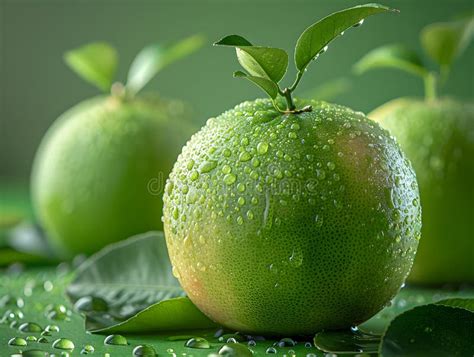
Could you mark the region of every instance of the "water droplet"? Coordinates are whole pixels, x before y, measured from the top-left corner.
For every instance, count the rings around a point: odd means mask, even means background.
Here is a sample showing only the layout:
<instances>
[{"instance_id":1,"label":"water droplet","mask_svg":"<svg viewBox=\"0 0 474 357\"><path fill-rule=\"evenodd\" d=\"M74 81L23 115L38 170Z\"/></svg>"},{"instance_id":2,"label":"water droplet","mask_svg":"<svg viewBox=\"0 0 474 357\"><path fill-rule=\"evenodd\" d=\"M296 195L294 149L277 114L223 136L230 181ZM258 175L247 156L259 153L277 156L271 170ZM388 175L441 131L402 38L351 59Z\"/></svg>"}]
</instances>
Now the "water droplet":
<instances>
[{"instance_id":1,"label":"water droplet","mask_svg":"<svg viewBox=\"0 0 474 357\"><path fill-rule=\"evenodd\" d=\"M316 215L315 217L315 221L316 227L320 228L321 226L322 228L323 222L323 217L319 215Z\"/></svg>"},{"instance_id":2,"label":"water droplet","mask_svg":"<svg viewBox=\"0 0 474 357\"><path fill-rule=\"evenodd\" d=\"M266 354L276 354L277 352L277 351L274 347L270 347L266 349Z\"/></svg>"},{"instance_id":3,"label":"water droplet","mask_svg":"<svg viewBox=\"0 0 474 357\"><path fill-rule=\"evenodd\" d=\"M289 338L283 338L275 344L280 347L292 347L296 345L296 343L293 339Z\"/></svg>"},{"instance_id":4,"label":"water droplet","mask_svg":"<svg viewBox=\"0 0 474 357\"><path fill-rule=\"evenodd\" d=\"M47 325L45 329L45 331L54 332L59 332L59 327L56 325Z\"/></svg>"},{"instance_id":5,"label":"water droplet","mask_svg":"<svg viewBox=\"0 0 474 357\"><path fill-rule=\"evenodd\" d=\"M18 337L14 337L16 338L12 338L8 341L8 345L13 346L27 346L27 342L24 338Z\"/></svg>"},{"instance_id":6,"label":"water droplet","mask_svg":"<svg viewBox=\"0 0 474 357\"><path fill-rule=\"evenodd\" d=\"M359 22L352 26L355 28L360 26L364 23L364 19L360 20Z\"/></svg>"},{"instance_id":7,"label":"water droplet","mask_svg":"<svg viewBox=\"0 0 474 357\"><path fill-rule=\"evenodd\" d=\"M230 173L224 176L224 181L227 185L231 185L234 184L236 180L236 176L233 174Z\"/></svg>"},{"instance_id":8,"label":"water droplet","mask_svg":"<svg viewBox=\"0 0 474 357\"><path fill-rule=\"evenodd\" d=\"M268 144L265 142L260 142L257 146L257 152L262 155L267 153L268 149Z\"/></svg>"},{"instance_id":9,"label":"water droplet","mask_svg":"<svg viewBox=\"0 0 474 357\"><path fill-rule=\"evenodd\" d=\"M239 160L243 162L245 162L249 161L252 157L252 156L249 152L245 151L243 151L239 156Z\"/></svg>"},{"instance_id":10,"label":"water droplet","mask_svg":"<svg viewBox=\"0 0 474 357\"><path fill-rule=\"evenodd\" d=\"M89 344L86 345L85 344L81 351L81 354L89 354L94 352L95 350L93 346Z\"/></svg>"},{"instance_id":11,"label":"water droplet","mask_svg":"<svg viewBox=\"0 0 474 357\"><path fill-rule=\"evenodd\" d=\"M249 357L253 356L252 352L245 346L241 344L235 343L231 343L233 344L226 344L221 347L218 352L219 355L222 355L228 357Z\"/></svg>"},{"instance_id":12,"label":"water droplet","mask_svg":"<svg viewBox=\"0 0 474 357\"><path fill-rule=\"evenodd\" d=\"M288 138L292 139L296 139L297 138L297 134L295 132L291 131L288 133Z\"/></svg>"},{"instance_id":13,"label":"water droplet","mask_svg":"<svg viewBox=\"0 0 474 357\"><path fill-rule=\"evenodd\" d=\"M324 46L319 52L318 55L320 55L324 53L328 50L328 45Z\"/></svg>"},{"instance_id":14,"label":"water droplet","mask_svg":"<svg viewBox=\"0 0 474 357\"><path fill-rule=\"evenodd\" d=\"M209 343L206 339L199 337L194 337L186 341L185 346L186 347L198 349L208 349L210 348L210 344Z\"/></svg>"},{"instance_id":15,"label":"water droplet","mask_svg":"<svg viewBox=\"0 0 474 357\"><path fill-rule=\"evenodd\" d=\"M60 304L56 305L48 305L46 308L46 315L49 319L54 320L62 321L67 319L69 313L67 309L64 305Z\"/></svg>"},{"instance_id":16,"label":"water droplet","mask_svg":"<svg viewBox=\"0 0 474 357\"><path fill-rule=\"evenodd\" d=\"M65 338L62 338L55 340L52 345L53 348L67 350L73 350L75 347L74 343L70 340Z\"/></svg>"},{"instance_id":17,"label":"water droplet","mask_svg":"<svg viewBox=\"0 0 474 357\"><path fill-rule=\"evenodd\" d=\"M20 325L18 329L19 331L27 333L33 333L40 332L43 330L42 327L35 323L29 322L28 322Z\"/></svg>"},{"instance_id":18,"label":"water droplet","mask_svg":"<svg viewBox=\"0 0 474 357\"><path fill-rule=\"evenodd\" d=\"M311 342L306 342L305 345L306 348L312 348L313 347Z\"/></svg>"},{"instance_id":19,"label":"water droplet","mask_svg":"<svg viewBox=\"0 0 474 357\"><path fill-rule=\"evenodd\" d=\"M203 173L207 173L211 171L216 168L217 164L217 162L213 160L210 160L203 163L200 168L200 172Z\"/></svg>"},{"instance_id":20,"label":"water droplet","mask_svg":"<svg viewBox=\"0 0 474 357\"><path fill-rule=\"evenodd\" d=\"M36 341L39 343L49 343L49 340L45 337L41 337Z\"/></svg>"},{"instance_id":21,"label":"water droplet","mask_svg":"<svg viewBox=\"0 0 474 357\"><path fill-rule=\"evenodd\" d=\"M25 338L27 342L35 342L37 341L37 337L33 336L28 336Z\"/></svg>"},{"instance_id":22,"label":"water droplet","mask_svg":"<svg viewBox=\"0 0 474 357\"><path fill-rule=\"evenodd\" d=\"M80 312L89 312L96 311L94 312L108 311L108 303L103 299L99 297L91 296L85 296L76 301L74 305L75 310L79 311ZM49 325L52 326L56 326L54 325Z\"/></svg>"},{"instance_id":23,"label":"water droplet","mask_svg":"<svg viewBox=\"0 0 474 357\"><path fill-rule=\"evenodd\" d=\"M189 175L191 181L196 181L199 177L199 173L195 170L193 170L190 175L190 177Z\"/></svg>"},{"instance_id":24,"label":"water droplet","mask_svg":"<svg viewBox=\"0 0 474 357\"><path fill-rule=\"evenodd\" d=\"M104 344L107 345L128 345L127 339L124 336L120 335L116 334L118 335L111 335L107 336L104 340Z\"/></svg>"},{"instance_id":25,"label":"water droplet","mask_svg":"<svg viewBox=\"0 0 474 357\"><path fill-rule=\"evenodd\" d=\"M153 346L145 344L146 345L142 345L136 346L133 350L132 355L136 357L152 357L157 356L156 350L155 350Z\"/></svg>"}]
</instances>

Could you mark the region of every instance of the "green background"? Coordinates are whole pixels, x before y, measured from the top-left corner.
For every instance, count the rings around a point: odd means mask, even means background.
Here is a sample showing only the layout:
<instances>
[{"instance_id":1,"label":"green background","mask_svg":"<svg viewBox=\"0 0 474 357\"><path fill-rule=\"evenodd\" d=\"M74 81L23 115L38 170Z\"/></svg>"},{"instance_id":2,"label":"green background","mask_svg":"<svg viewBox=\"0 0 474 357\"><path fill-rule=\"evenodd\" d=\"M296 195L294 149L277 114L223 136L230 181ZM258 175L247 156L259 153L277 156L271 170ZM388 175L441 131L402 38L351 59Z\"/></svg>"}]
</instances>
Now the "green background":
<instances>
[{"instance_id":1,"label":"green background","mask_svg":"<svg viewBox=\"0 0 474 357\"><path fill-rule=\"evenodd\" d=\"M58 0L0 0L0 118L1 122L0 155L0 180L28 180L32 159L41 138L56 117L79 101L97 94L97 90L76 77L62 62L62 53L90 41L108 41L118 48L120 55L119 79L124 79L129 65L135 55L144 45L157 41L173 41L197 32L205 34L209 42L201 51L160 73L146 90L157 90L165 96L185 99L195 107L194 121L200 125L210 116L214 116L244 100L262 96L261 92L245 81L232 79L232 71L239 68L232 50L212 47L209 43L229 33L240 33L256 43L280 47L292 52L297 38L304 28L326 14L364 1L277 1L273 0L217 1L85 0L68 1ZM418 32L427 23L448 19L473 8L472 0L398 1L385 0L380 2L402 10L399 15L385 14L369 18L362 27L349 31L331 45L328 52L313 63L298 89L300 94L330 79L350 75L351 65L371 48L390 42L402 42L419 49ZM394 71L375 71L359 78L353 78L352 90L338 98L338 102L366 112L397 96L422 94L422 84L419 80ZM472 45L456 64L445 92L462 98L473 98L474 50ZM294 71L291 67L286 84L293 80Z\"/></svg>"}]
</instances>

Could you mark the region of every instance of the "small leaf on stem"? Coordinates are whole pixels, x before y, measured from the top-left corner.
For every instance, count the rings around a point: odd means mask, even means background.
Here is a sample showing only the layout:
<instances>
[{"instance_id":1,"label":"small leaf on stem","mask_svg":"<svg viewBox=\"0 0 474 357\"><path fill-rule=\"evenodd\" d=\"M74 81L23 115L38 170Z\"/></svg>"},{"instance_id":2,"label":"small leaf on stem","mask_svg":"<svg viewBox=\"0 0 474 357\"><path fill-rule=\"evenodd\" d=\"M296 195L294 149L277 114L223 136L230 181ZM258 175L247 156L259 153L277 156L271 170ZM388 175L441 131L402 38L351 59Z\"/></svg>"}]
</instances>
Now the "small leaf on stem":
<instances>
[{"instance_id":1,"label":"small leaf on stem","mask_svg":"<svg viewBox=\"0 0 474 357\"><path fill-rule=\"evenodd\" d=\"M132 63L130 67L127 80L126 89L129 94L134 95L140 91L157 73L165 67L194 52L202 46L204 42L204 37L200 35L193 35L169 47L165 47L159 44L154 44L146 47L140 51Z\"/></svg>"},{"instance_id":2,"label":"small leaf on stem","mask_svg":"<svg viewBox=\"0 0 474 357\"><path fill-rule=\"evenodd\" d=\"M118 56L116 51L113 47L106 43L100 42L96 42L85 45L73 50L69 51L64 54L64 60L69 67L82 78L105 92L109 90L113 81L116 72L118 61Z\"/></svg>"},{"instance_id":3,"label":"small leaf on stem","mask_svg":"<svg viewBox=\"0 0 474 357\"><path fill-rule=\"evenodd\" d=\"M419 76L424 77L428 74L428 70L424 66L420 58L417 53L402 45L396 44L386 45L372 50L363 57L353 66L356 73L361 74L369 70L377 68L393 68L405 71Z\"/></svg>"},{"instance_id":4,"label":"small leaf on stem","mask_svg":"<svg viewBox=\"0 0 474 357\"><path fill-rule=\"evenodd\" d=\"M302 72L317 55L326 48L329 43L350 27L357 27L367 17L375 14L390 11L398 11L379 4L366 4L357 6L334 13L326 17L307 28L298 39L295 50L295 61L298 71Z\"/></svg>"},{"instance_id":5,"label":"small leaf on stem","mask_svg":"<svg viewBox=\"0 0 474 357\"><path fill-rule=\"evenodd\" d=\"M235 47L236 49L238 60L244 69L252 76L262 77L277 83L281 80L286 72L288 65L288 55L284 50L277 48L254 46L248 41L242 37L237 35L231 35L225 37L213 45Z\"/></svg>"},{"instance_id":6,"label":"small leaf on stem","mask_svg":"<svg viewBox=\"0 0 474 357\"><path fill-rule=\"evenodd\" d=\"M426 53L440 66L443 71L448 70L455 58L461 54L471 41L474 34L474 18L472 15L470 18L451 22L435 23L427 26L420 32L420 41Z\"/></svg>"}]
</instances>

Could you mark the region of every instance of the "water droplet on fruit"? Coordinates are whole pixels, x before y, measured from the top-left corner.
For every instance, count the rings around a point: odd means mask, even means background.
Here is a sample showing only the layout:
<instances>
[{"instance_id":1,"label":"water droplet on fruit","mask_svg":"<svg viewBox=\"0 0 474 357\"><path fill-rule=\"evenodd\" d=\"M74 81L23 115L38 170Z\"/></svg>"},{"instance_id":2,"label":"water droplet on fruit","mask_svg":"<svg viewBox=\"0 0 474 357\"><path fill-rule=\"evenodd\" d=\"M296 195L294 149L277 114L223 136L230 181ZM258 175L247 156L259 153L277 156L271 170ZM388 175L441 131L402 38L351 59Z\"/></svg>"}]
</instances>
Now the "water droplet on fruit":
<instances>
[{"instance_id":1,"label":"water droplet on fruit","mask_svg":"<svg viewBox=\"0 0 474 357\"><path fill-rule=\"evenodd\" d=\"M52 345L53 348L67 350L73 350L75 347L74 343L70 340L65 338L62 338L55 340Z\"/></svg>"},{"instance_id":2,"label":"water droplet on fruit","mask_svg":"<svg viewBox=\"0 0 474 357\"><path fill-rule=\"evenodd\" d=\"M233 174L230 173L224 176L224 181L227 185L231 185L234 184L236 180L236 176Z\"/></svg>"},{"instance_id":3,"label":"water droplet on fruit","mask_svg":"<svg viewBox=\"0 0 474 357\"><path fill-rule=\"evenodd\" d=\"M153 346L144 344L146 345L142 345L136 346L133 350L132 355L135 357L153 357L157 356L157 355L156 351Z\"/></svg>"},{"instance_id":4,"label":"water droplet on fruit","mask_svg":"<svg viewBox=\"0 0 474 357\"><path fill-rule=\"evenodd\" d=\"M252 157L250 153L246 151L243 151L239 156L239 160L243 162L245 162L249 161Z\"/></svg>"},{"instance_id":5,"label":"water droplet on fruit","mask_svg":"<svg viewBox=\"0 0 474 357\"><path fill-rule=\"evenodd\" d=\"M206 339L199 337L194 337L186 341L185 346L186 347L198 349L208 349L210 348L210 344L209 343Z\"/></svg>"},{"instance_id":6,"label":"water droplet on fruit","mask_svg":"<svg viewBox=\"0 0 474 357\"><path fill-rule=\"evenodd\" d=\"M203 163L200 168L200 172L203 173L208 173L217 167L217 162L212 160L211 160Z\"/></svg>"},{"instance_id":7,"label":"water droplet on fruit","mask_svg":"<svg viewBox=\"0 0 474 357\"><path fill-rule=\"evenodd\" d=\"M320 228L321 226L322 228L323 222L323 217L319 215L316 215L315 217L315 221L316 227Z\"/></svg>"},{"instance_id":8,"label":"water droplet on fruit","mask_svg":"<svg viewBox=\"0 0 474 357\"><path fill-rule=\"evenodd\" d=\"M126 345L128 344L127 340L124 336L120 335L116 334L118 335L113 334L108 336L104 339L104 344L107 345Z\"/></svg>"},{"instance_id":9,"label":"water droplet on fruit","mask_svg":"<svg viewBox=\"0 0 474 357\"><path fill-rule=\"evenodd\" d=\"M267 153L268 149L268 144L265 142L260 142L257 146L257 152L262 155Z\"/></svg>"},{"instance_id":10,"label":"water droplet on fruit","mask_svg":"<svg viewBox=\"0 0 474 357\"><path fill-rule=\"evenodd\" d=\"M12 338L8 341L8 345L13 346L27 346L27 342L24 338L18 337L14 337L16 338Z\"/></svg>"},{"instance_id":11,"label":"water droplet on fruit","mask_svg":"<svg viewBox=\"0 0 474 357\"><path fill-rule=\"evenodd\" d=\"M22 332L29 333L41 332L43 330L42 327L35 323L31 322L26 322L28 323L24 323L19 326L18 330Z\"/></svg>"}]
</instances>

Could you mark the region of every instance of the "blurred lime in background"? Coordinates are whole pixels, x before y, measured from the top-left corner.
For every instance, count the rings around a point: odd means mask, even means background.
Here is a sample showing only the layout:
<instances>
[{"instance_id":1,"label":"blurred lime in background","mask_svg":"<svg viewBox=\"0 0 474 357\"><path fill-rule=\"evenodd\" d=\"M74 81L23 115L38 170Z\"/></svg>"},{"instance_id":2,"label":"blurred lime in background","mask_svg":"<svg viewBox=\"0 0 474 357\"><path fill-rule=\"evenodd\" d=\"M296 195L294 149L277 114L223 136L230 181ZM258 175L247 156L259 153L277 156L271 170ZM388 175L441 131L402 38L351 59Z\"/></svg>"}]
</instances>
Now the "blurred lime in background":
<instances>
[{"instance_id":1,"label":"blurred lime in background","mask_svg":"<svg viewBox=\"0 0 474 357\"><path fill-rule=\"evenodd\" d=\"M181 148L195 129L186 119L185 105L181 102L163 99L156 94L136 95L162 68L202 46L203 40L200 36L193 36L167 48L160 45L150 45L140 52L130 68L126 84L113 83L118 60L115 49L104 43L92 43L66 53L65 59L69 66L82 77L104 91L111 91L111 95L105 95L86 100L70 109L55 122L44 137L34 162L32 177L32 198L36 214L48 237L61 256L70 257L79 253L92 253L108 244L139 233L162 229L162 195L164 183Z\"/></svg>"},{"instance_id":2,"label":"blurred lime in background","mask_svg":"<svg viewBox=\"0 0 474 357\"><path fill-rule=\"evenodd\" d=\"M421 78L425 85L425 99L409 98L401 98L390 101L373 111L369 116L376 120L394 135L411 161L416 172L420 190L423 222L422 237L409 281L415 283L432 285L474 283L474 248L472 210L474 196L474 102L461 101L452 97L439 97L438 93L445 83L453 69L453 63L469 45L474 35L474 15L450 21L430 24L421 30L420 39L424 51L437 66L436 70L430 70L431 66L426 65L416 52L403 45L386 45L371 51L357 63L356 70L362 72L374 68L394 68L408 72Z\"/></svg>"}]
</instances>

